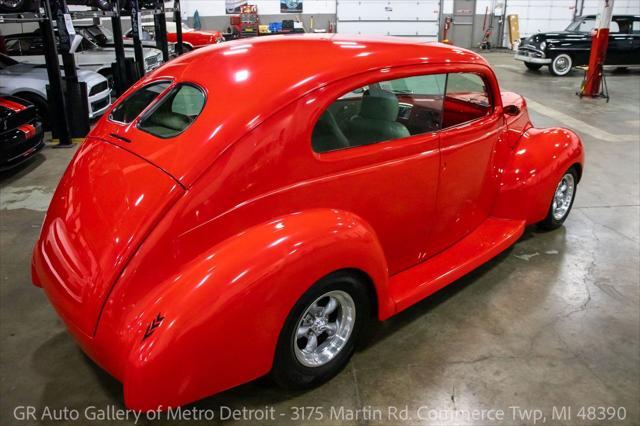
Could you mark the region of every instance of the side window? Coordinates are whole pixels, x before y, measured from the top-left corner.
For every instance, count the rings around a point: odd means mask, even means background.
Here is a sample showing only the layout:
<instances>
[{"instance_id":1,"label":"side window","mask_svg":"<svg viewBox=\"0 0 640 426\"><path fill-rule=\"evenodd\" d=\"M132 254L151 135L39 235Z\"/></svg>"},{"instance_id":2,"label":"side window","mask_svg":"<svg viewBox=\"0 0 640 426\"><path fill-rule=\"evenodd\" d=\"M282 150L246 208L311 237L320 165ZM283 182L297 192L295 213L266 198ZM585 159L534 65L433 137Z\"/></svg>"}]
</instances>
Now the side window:
<instances>
[{"instance_id":1,"label":"side window","mask_svg":"<svg viewBox=\"0 0 640 426\"><path fill-rule=\"evenodd\" d=\"M176 136L184 131L196 120L203 108L205 103L205 95L202 90L194 86L187 84L182 84L175 87L155 106L153 110L142 119L138 127L142 130L161 138L168 138Z\"/></svg>"},{"instance_id":2,"label":"side window","mask_svg":"<svg viewBox=\"0 0 640 426\"><path fill-rule=\"evenodd\" d=\"M410 77L373 83L345 94L334 101L321 116L315 125L312 135L312 146L314 151L320 153L372 144L439 130L441 126L443 98L446 78L444 74Z\"/></svg>"},{"instance_id":3,"label":"side window","mask_svg":"<svg viewBox=\"0 0 640 426\"><path fill-rule=\"evenodd\" d=\"M488 89L483 79L478 74L468 73L452 73L448 75L446 87L446 94L444 102L444 111L443 128L449 127L477 119L489 114L492 108Z\"/></svg>"},{"instance_id":4,"label":"side window","mask_svg":"<svg viewBox=\"0 0 640 426\"><path fill-rule=\"evenodd\" d=\"M633 23L632 24L632 31L631 29L632 34L640 34L640 20L634 19Z\"/></svg>"},{"instance_id":5,"label":"side window","mask_svg":"<svg viewBox=\"0 0 640 426\"><path fill-rule=\"evenodd\" d=\"M170 82L166 81L162 81L147 85L132 94L114 108L109 117L113 121L124 123L131 123L153 100L169 86Z\"/></svg>"}]
</instances>

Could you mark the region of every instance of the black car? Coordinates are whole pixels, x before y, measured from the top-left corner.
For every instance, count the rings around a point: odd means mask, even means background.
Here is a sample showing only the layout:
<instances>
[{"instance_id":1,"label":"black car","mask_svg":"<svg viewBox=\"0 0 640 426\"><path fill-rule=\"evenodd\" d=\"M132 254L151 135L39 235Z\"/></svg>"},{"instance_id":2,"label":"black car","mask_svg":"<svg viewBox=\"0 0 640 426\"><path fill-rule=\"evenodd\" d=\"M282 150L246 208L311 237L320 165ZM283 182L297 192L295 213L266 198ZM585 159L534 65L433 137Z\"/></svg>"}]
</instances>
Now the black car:
<instances>
[{"instance_id":1,"label":"black car","mask_svg":"<svg viewBox=\"0 0 640 426\"><path fill-rule=\"evenodd\" d=\"M565 31L543 33L539 33L527 38L523 38L514 59L522 61L529 70L537 70L547 64L552 75L561 76L567 75L574 66L588 65L591 48L592 32L596 24L596 15L589 15L577 19L567 27ZM628 15L614 15L610 25L610 33L605 65L623 66L640 65L640 16Z\"/></svg>"},{"instance_id":2,"label":"black car","mask_svg":"<svg viewBox=\"0 0 640 426\"><path fill-rule=\"evenodd\" d=\"M35 107L33 104L20 98L12 96L4 96L0 98L0 171L4 171L17 165L30 158L37 152L44 147L43 136L43 128Z\"/></svg>"}]
</instances>

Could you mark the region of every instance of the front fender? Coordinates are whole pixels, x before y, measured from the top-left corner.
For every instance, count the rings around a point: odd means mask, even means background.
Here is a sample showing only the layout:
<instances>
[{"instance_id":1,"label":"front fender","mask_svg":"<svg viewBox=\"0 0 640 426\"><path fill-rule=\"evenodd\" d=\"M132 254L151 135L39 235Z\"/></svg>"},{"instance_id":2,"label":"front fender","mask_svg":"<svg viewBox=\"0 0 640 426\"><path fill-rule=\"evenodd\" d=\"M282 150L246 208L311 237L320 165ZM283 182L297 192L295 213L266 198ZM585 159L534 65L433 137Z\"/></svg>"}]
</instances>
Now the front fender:
<instances>
[{"instance_id":1,"label":"front fender","mask_svg":"<svg viewBox=\"0 0 640 426\"><path fill-rule=\"evenodd\" d=\"M572 131L561 128L553 128L543 129L529 128L522 135L514 149L503 170L499 193L493 215L502 218L526 220L527 224L537 223L546 217L556 186L564 172L572 166L577 165L581 174L584 161L584 149L580 138Z\"/></svg>"},{"instance_id":2,"label":"front fender","mask_svg":"<svg viewBox=\"0 0 640 426\"><path fill-rule=\"evenodd\" d=\"M384 255L373 230L358 216L340 210L320 209L288 215L249 229L221 243L188 264L173 277L157 287L140 302L124 323L133 333L134 340L125 371L124 384L125 402L128 407L143 410L182 405L262 376L270 371L280 330L293 305L314 282L332 271L347 268L356 268L367 274L375 285L380 311L386 313L394 309L386 292L387 269Z\"/></svg>"}]
</instances>

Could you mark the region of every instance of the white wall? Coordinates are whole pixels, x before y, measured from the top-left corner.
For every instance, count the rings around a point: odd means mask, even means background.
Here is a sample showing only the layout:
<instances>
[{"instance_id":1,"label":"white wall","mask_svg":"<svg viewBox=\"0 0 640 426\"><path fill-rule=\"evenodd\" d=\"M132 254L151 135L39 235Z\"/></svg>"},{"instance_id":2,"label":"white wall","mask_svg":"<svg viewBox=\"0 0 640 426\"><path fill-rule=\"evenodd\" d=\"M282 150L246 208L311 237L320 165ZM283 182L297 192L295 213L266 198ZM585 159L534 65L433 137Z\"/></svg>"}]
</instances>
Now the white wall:
<instances>
[{"instance_id":1,"label":"white wall","mask_svg":"<svg viewBox=\"0 0 640 426\"><path fill-rule=\"evenodd\" d=\"M615 0L613 14L627 14L640 15L640 0ZM597 14L600 12L601 4L601 0L584 0L583 15L588 15Z\"/></svg>"},{"instance_id":2,"label":"white wall","mask_svg":"<svg viewBox=\"0 0 640 426\"><path fill-rule=\"evenodd\" d=\"M182 15L191 16L198 10L200 16L225 16L225 0L181 0ZM336 14L336 0L304 0L303 9L303 14ZM250 0L249 4L256 4L258 7L258 13L266 15L280 14L280 0Z\"/></svg>"}]
</instances>

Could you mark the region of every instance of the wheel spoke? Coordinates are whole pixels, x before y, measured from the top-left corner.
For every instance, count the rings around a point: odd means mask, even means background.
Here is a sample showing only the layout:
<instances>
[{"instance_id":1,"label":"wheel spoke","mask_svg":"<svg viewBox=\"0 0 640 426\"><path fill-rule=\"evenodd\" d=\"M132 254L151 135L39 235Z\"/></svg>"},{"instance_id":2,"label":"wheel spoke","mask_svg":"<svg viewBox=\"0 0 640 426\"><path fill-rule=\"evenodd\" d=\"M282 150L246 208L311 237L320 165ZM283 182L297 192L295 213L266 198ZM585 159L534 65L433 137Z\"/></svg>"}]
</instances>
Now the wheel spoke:
<instances>
[{"instance_id":1,"label":"wheel spoke","mask_svg":"<svg viewBox=\"0 0 640 426\"><path fill-rule=\"evenodd\" d=\"M326 306L323 310L323 316L327 316L333 313L337 307L338 303L335 298L331 297L330 296L328 304Z\"/></svg>"},{"instance_id":2,"label":"wheel spoke","mask_svg":"<svg viewBox=\"0 0 640 426\"><path fill-rule=\"evenodd\" d=\"M317 347L317 338L315 334L309 334L311 335L307 336L308 340L306 345L304 349L305 352L313 352Z\"/></svg>"},{"instance_id":3,"label":"wheel spoke","mask_svg":"<svg viewBox=\"0 0 640 426\"><path fill-rule=\"evenodd\" d=\"M311 327L307 325L303 325L298 328L296 337L298 339L306 336L310 328Z\"/></svg>"},{"instance_id":4,"label":"wheel spoke","mask_svg":"<svg viewBox=\"0 0 640 426\"><path fill-rule=\"evenodd\" d=\"M338 327L338 324L336 323L329 323L328 325L327 323L326 330L327 334L330 336L334 335L337 331Z\"/></svg>"}]
</instances>

